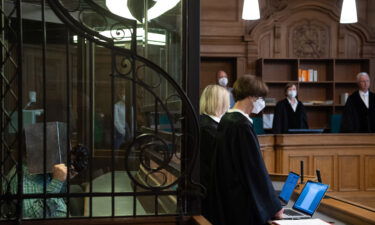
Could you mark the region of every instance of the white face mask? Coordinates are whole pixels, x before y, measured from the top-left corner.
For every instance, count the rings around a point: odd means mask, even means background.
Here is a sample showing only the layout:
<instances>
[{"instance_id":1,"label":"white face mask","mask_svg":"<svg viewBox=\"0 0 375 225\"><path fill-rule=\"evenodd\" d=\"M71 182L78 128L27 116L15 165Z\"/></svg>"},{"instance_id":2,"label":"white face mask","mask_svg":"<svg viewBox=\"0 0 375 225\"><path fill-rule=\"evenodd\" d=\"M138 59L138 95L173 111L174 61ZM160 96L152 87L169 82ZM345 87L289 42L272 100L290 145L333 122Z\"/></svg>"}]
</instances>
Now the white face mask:
<instances>
[{"instance_id":1,"label":"white face mask","mask_svg":"<svg viewBox=\"0 0 375 225\"><path fill-rule=\"evenodd\" d=\"M291 90L290 92L289 90L287 94L289 98L295 98L297 95L297 91L295 90Z\"/></svg>"},{"instance_id":2,"label":"white face mask","mask_svg":"<svg viewBox=\"0 0 375 225\"><path fill-rule=\"evenodd\" d=\"M262 99L261 98L257 99L254 103L253 101L253 106L252 113L257 114L265 108L265 101Z\"/></svg>"},{"instance_id":3,"label":"white face mask","mask_svg":"<svg viewBox=\"0 0 375 225\"><path fill-rule=\"evenodd\" d=\"M223 77L219 79L218 82L220 86L226 87L228 83L228 78L227 77Z\"/></svg>"}]
</instances>

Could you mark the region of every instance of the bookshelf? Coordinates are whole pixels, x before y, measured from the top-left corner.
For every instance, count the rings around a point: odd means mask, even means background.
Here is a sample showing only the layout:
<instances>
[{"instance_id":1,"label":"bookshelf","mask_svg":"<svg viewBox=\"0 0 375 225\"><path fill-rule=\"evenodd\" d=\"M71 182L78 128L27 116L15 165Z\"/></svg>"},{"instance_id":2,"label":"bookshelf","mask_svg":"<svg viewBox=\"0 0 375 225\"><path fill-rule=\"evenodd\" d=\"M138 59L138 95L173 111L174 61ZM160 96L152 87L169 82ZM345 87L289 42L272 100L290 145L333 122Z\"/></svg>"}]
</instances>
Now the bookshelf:
<instances>
[{"instance_id":1,"label":"bookshelf","mask_svg":"<svg viewBox=\"0 0 375 225\"><path fill-rule=\"evenodd\" d=\"M296 83L298 90L298 99L303 102L307 111L308 121L310 128L330 128L330 115L342 113L343 107L341 103L341 94L345 93L349 93L349 95L357 89L356 78L356 74L360 72L369 72L369 59L280 59L262 58L257 61L257 73L268 86L270 91L267 98L274 98L276 102L285 98L284 93L284 88L287 83ZM301 74L301 70L315 70L317 74L316 81L302 81ZM275 104L268 104L263 113L274 113Z\"/></svg>"}]
</instances>

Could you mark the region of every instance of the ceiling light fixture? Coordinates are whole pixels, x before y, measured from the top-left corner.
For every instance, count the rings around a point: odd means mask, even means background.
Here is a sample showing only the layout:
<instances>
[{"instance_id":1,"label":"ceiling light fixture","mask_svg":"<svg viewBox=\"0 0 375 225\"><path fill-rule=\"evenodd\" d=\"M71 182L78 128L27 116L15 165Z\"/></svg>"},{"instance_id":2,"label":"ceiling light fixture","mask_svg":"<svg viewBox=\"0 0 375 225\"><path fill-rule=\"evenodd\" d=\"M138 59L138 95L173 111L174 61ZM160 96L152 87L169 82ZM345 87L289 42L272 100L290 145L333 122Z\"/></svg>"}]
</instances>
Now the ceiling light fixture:
<instances>
[{"instance_id":1,"label":"ceiling light fixture","mask_svg":"<svg viewBox=\"0 0 375 225\"><path fill-rule=\"evenodd\" d=\"M353 23L357 23L358 22L356 5L356 1L354 0L343 0L342 8L341 13L340 19L340 23L345 24Z\"/></svg>"},{"instance_id":2,"label":"ceiling light fixture","mask_svg":"<svg viewBox=\"0 0 375 225\"><path fill-rule=\"evenodd\" d=\"M256 20L260 19L260 15L259 4L258 0L244 0L243 10L242 15L242 19L247 20Z\"/></svg>"},{"instance_id":3,"label":"ceiling light fixture","mask_svg":"<svg viewBox=\"0 0 375 225\"><path fill-rule=\"evenodd\" d=\"M156 2L154 6L147 11L147 17L148 21L149 21L156 18L160 16L166 12L174 8L180 1L181 0L152 0ZM128 7L128 0L106 0L106 5L109 10L113 13L119 16L129 19L135 20L137 19L133 16Z\"/></svg>"}]
</instances>

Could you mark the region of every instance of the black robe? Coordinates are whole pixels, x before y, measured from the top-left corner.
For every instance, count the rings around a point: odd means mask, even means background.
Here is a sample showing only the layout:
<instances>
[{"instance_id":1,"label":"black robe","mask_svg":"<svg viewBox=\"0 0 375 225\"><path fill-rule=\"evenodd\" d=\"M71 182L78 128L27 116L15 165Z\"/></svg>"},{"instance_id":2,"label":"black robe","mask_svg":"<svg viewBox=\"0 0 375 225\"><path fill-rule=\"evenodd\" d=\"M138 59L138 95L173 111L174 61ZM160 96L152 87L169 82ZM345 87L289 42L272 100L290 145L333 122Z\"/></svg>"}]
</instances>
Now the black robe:
<instances>
[{"instance_id":1,"label":"black robe","mask_svg":"<svg viewBox=\"0 0 375 225\"><path fill-rule=\"evenodd\" d=\"M211 222L215 225L219 224L224 225L259 225L266 224L281 208L280 202L276 195L262 157L258 140L252 125L250 121L245 116L238 112L231 112L224 115L221 120L218 127L216 139L215 157L213 164L212 178L209 191L211 203Z\"/></svg>"},{"instance_id":2,"label":"black robe","mask_svg":"<svg viewBox=\"0 0 375 225\"><path fill-rule=\"evenodd\" d=\"M369 108L367 108L365 104L361 98L358 90L348 97L344 110L342 118L341 127L341 132L352 133L375 133L375 94L369 91Z\"/></svg>"},{"instance_id":3,"label":"black robe","mask_svg":"<svg viewBox=\"0 0 375 225\"><path fill-rule=\"evenodd\" d=\"M276 104L276 105L273 122L273 133L277 134L284 133L288 133L288 129L308 129L307 117L305 109L302 103L303 102L298 101L297 107L295 113L291 105L288 100L289 99L285 99L280 101Z\"/></svg>"},{"instance_id":4,"label":"black robe","mask_svg":"<svg viewBox=\"0 0 375 225\"><path fill-rule=\"evenodd\" d=\"M208 190L208 186L210 179L210 174L214 152L215 146L215 140L217 129L218 123L211 118L207 115L201 115L200 118L200 176L200 180L202 185ZM202 201L202 215L207 218L208 216L209 205L207 196Z\"/></svg>"}]
</instances>

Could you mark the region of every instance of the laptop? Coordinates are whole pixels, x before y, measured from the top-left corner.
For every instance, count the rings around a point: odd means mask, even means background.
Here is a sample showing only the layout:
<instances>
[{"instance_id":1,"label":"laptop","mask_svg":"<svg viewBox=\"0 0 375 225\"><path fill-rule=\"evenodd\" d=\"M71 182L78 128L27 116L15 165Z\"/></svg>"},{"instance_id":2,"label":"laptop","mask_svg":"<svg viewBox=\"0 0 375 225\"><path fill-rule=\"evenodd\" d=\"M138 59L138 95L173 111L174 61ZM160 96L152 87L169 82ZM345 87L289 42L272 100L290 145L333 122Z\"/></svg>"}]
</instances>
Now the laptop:
<instances>
[{"instance_id":1,"label":"laptop","mask_svg":"<svg viewBox=\"0 0 375 225\"><path fill-rule=\"evenodd\" d=\"M302 191L293 206L293 208L285 208L284 210L283 219L290 220L304 219L308 219L312 217L318 207L320 203L327 191L330 185L320 183L318 182L308 181L305 185Z\"/></svg>"},{"instance_id":2,"label":"laptop","mask_svg":"<svg viewBox=\"0 0 375 225\"><path fill-rule=\"evenodd\" d=\"M300 177L299 175L293 172L290 172L282 188L280 194L279 192L278 198L280 199L281 203L283 206L287 205L290 199L297 184Z\"/></svg>"}]
</instances>

